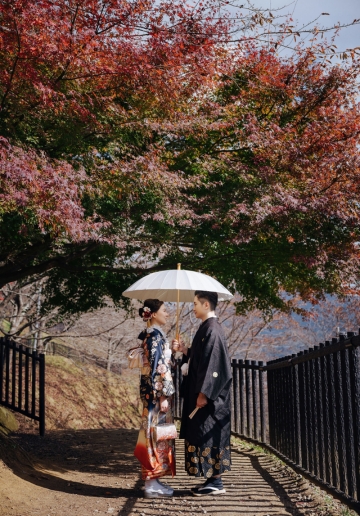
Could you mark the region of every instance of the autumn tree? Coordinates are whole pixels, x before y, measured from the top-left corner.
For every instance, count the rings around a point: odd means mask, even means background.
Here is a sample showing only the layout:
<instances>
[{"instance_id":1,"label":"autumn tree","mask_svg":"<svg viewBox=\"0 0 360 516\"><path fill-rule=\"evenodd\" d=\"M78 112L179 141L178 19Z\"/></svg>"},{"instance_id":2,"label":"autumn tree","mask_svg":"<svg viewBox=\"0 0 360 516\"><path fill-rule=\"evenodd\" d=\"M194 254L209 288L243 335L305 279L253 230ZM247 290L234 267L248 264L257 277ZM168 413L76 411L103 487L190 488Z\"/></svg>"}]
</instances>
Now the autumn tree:
<instances>
[{"instance_id":1,"label":"autumn tree","mask_svg":"<svg viewBox=\"0 0 360 516\"><path fill-rule=\"evenodd\" d=\"M357 292L359 265L359 203L360 172L359 149L360 114L358 102L358 61L333 65L315 58L314 49L300 47L292 57L280 58L273 49L252 50L250 45L236 60L237 71L221 80L218 88L198 102L198 118L183 124L182 130L173 134L170 146L172 153L171 169L180 171L198 183L187 189L188 201L194 212L191 224L181 229L181 242L187 242L187 262L209 271L242 295L239 308L286 308L291 296L299 294L304 300L315 300L326 292L340 294Z\"/></svg>"},{"instance_id":2,"label":"autumn tree","mask_svg":"<svg viewBox=\"0 0 360 516\"><path fill-rule=\"evenodd\" d=\"M152 123L171 119L201 85L212 79L218 52L216 42L226 34L227 22L212 16L215 2L210 1L197 8L178 2L78 1L48 0L36 1L1 1L0 52L0 164L1 168L0 279L2 284L31 277L38 281L51 270L58 270L61 279L72 276L77 292L85 284L84 309L101 303L105 293L118 301L125 284L136 276L129 266L125 276L107 274L108 270L130 258L141 242L150 242L150 236L144 227L143 214L150 216L169 210L176 196L181 179L164 167L159 158ZM87 283L100 286L90 297ZM71 292L65 298L71 301Z\"/></svg>"},{"instance_id":3,"label":"autumn tree","mask_svg":"<svg viewBox=\"0 0 360 516\"><path fill-rule=\"evenodd\" d=\"M186 267L206 270L242 294L242 307L286 308L286 300L278 294L281 287L291 294L298 291L305 299L327 292L341 292L357 281L357 222L358 154L356 142L359 124L356 96L357 61L335 66L326 62L327 47L323 45L295 49L292 57L281 58L275 51L293 29L280 25L276 42L261 28L258 38L247 38L241 27L248 30L271 25L270 13L250 10L247 18L239 14L234 25L225 11L219 16L219 2L208 0L194 7L182 2L102 0L6 0L0 2L0 182L0 283L45 279L43 311L59 307L59 316L103 306L109 298L119 305L123 288L149 270L172 267L180 260Z\"/></svg>"}]
</instances>

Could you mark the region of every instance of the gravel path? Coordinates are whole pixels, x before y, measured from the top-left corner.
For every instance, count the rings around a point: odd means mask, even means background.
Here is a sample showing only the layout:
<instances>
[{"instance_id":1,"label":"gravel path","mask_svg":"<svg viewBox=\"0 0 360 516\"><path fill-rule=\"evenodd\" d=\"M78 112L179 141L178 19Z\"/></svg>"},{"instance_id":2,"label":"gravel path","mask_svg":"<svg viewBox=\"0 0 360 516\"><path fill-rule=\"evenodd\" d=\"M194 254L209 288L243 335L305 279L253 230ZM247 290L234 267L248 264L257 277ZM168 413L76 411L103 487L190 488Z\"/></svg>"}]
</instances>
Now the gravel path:
<instances>
[{"instance_id":1,"label":"gravel path","mask_svg":"<svg viewBox=\"0 0 360 516\"><path fill-rule=\"evenodd\" d=\"M216 515L229 516L238 515L249 516L319 514L312 511L313 503L308 500L306 483L297 475L270 456L241 446L233 446L233 470L223 477L226 494L218 497L197 498L192 496L189 490L192 486L202 483L202 480L190 478L184 473L183 452L183 442L177 441L177 476L167 482L176 489L173 499L144 500L141 488L142 483L139 479L139 467L133 453L138 431L125 429L113 430L60 431L49 432L45 438L27 434L15 436L10 441L18 460L8 459L6 464L0 462L0 516L86 516L110 514L117 516L128 515Z\"/></svg>"}]
</instances>

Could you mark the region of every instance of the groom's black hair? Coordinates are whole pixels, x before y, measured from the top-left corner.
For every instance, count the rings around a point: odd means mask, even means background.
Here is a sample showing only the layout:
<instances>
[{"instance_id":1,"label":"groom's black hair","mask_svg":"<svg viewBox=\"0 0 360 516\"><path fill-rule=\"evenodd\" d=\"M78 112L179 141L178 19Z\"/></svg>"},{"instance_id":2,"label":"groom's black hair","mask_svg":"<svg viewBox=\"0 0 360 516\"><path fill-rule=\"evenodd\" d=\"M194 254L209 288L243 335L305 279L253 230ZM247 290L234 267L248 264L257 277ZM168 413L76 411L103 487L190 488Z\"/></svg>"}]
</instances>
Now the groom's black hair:
<instances>
[{"instance_id":1,"label":"groom's black hair","mask_svg":"<svg viewBox=\"0 0 360 516\"><path fill-rule=\"evenodd\" d=\"M196 292L195 290L195 295L203 305L203 301L208 301L210 305L211 310L214 311L216 308L218 301L218 294L215 292L197 290Z\"/></svg>"}]
</instances>

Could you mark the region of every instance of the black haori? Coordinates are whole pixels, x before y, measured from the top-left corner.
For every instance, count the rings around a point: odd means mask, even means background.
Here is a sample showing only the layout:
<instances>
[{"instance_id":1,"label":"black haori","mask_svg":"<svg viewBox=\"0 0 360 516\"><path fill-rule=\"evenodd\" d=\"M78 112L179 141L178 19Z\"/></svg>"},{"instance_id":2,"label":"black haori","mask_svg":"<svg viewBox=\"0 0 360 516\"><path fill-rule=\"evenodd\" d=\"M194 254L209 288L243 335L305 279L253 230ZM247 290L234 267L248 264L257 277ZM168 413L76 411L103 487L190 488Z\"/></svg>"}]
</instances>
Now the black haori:
<instances>
[{"instance_id":1,"label":"black haori","mask_svg":"<svg viewBox=\"0 0 360 516\"><path fill-rule=\"evenodd\" d=\"M230 446L231 418L230 392L232 380L230 360L223 331L216 318L209 318L201 324L195 336L187 357L183 359L189 363L188 376L185 377L181 392L184 399L180 437L185 439L185 469L191 475L209 477L220 474L231 469ZM205 394L208 400L208 404L197 411L191 420L189 416L196 406L196 402L199 392Z\"/></svg>"}]
</instances>

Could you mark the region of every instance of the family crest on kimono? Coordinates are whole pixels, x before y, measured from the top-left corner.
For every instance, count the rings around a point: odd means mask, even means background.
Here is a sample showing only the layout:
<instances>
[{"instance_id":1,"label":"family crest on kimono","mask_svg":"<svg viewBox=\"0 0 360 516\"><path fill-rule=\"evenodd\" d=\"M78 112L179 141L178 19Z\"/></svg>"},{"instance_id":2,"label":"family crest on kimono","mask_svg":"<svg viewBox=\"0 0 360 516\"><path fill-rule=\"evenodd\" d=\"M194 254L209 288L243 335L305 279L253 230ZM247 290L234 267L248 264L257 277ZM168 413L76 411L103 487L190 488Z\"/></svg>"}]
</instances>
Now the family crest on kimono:
<instances>
[{"instance_id":1,"label":"family crest on kimono","mask_svg":"<svg viewBox=\"0 0 360 516\"><path fill-rule=\"evenodd\" d=\"M142 478L145 482L144 497L149 498L154 498L173 495L173 489L160 481L161 477L168 475L174 476L176 472L174 439L168 439L156 441L156 425L167 423L173 423L172 402L172 396L175 391L171 371L171 350L165 334L161 327L166 324L168 314L162 301L155 299L149 299L144 302L144 306L139 310L139 314L147 324L147 328L138 337L142 342L145 360L141 370L140 389L140 395L143 405L141 426L134 454L141 464Z\"/></svg>"}]
</instances>

